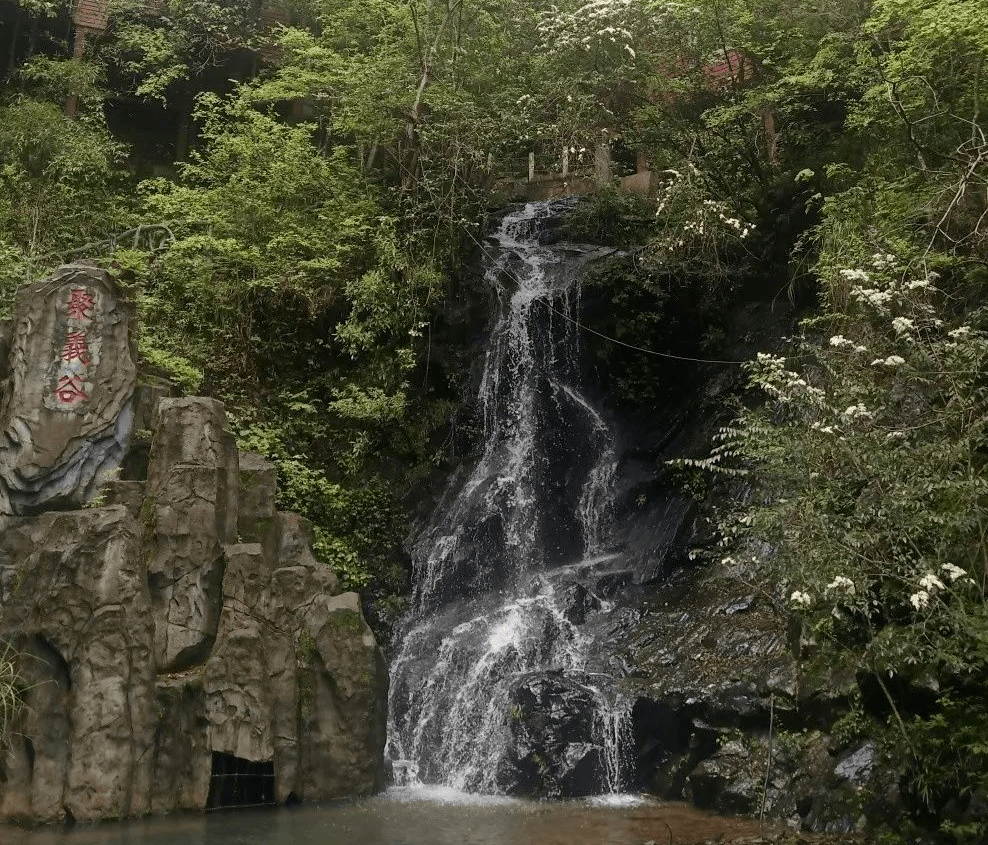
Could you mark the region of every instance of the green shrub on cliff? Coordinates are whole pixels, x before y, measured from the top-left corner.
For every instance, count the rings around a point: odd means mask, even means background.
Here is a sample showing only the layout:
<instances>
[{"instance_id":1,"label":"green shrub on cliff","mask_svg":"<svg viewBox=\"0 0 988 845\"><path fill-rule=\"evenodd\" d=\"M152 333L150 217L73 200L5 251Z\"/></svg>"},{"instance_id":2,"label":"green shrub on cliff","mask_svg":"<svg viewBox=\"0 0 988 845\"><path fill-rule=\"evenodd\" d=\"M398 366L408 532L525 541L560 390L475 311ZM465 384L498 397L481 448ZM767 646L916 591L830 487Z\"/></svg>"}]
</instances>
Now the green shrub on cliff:
<instances>
[{"instance_id":1,"label":"green shrub on cliff","mask_svg":"<svg viewBox=\"0 0 988 845\"><path fill-rule=\"evenodd\" d=\"M880 691L867 710L892 756L906 773L905 792L923 812L934 814L957 841L981 842L988 828L988 750L981 739L988 734L988 712L982 704L988 689L988 480L984 458L988 432L988 313L983 305L985 245L976 228L962 232L972 207L957 210L953 201L966 179L983 180L988 167L963 173L946 172L925 178L866 178L827 201L818 233L821 304L785 355L762 355L749 367L750 381L765 403L740 410L736 424L723 430L711 456L694 464L744 477L748 498L722 519L723 543L732 559L749 558L783 593L779 596L800 621L810 660L853 665L863 686Z\"/></svg>"},{"instance_id":2,"label":"green shrub on cliff","mask_svg":"<svg viewBox=\"0 0 988 845\"><path fill-rule=\"evenodd\" d=\"M828 308L807 322L789 357L761 355L751 367L751 384L765 396L765 405L741 411L737 424L723 431L710 459L698 463L743 474L750 487L747 502L722 522L724 541L733 556L756 554L758 566L783 589L792 613L803 621L805 638L819 649L818 660L852 663L866 683L876 683L884 698L872 716L890 719L890 747L910 776L910 791L930 810L940 812L949 799L974 809L988 792L988 758L979 742L958 742L958 735L988 735L988 713L981 705L988 668L988 520L988 483L983 458L988 422L988 320L983 309L951 316L949 305L954 298L948 269L942 276L919 264L910 265L878 244L869 263L843 268L832 281L848 300L845 309Z\"/></svg>"},{"instance_id":3,"label":"green shrub on cliff","mask_svg":"<svg viewBox=\"0 0 988 845\"><path fill-rule=\"evenodd\" d=\"M99 114L72 121L63 112L61 107L50 101L22 95L6 104L0 99L0 317L7 316L17 286L38 279L62 262L63 251L79 246L117 228L124 228L131 215L127 204L119 195L126 177L121 168L124 147L113 138Z\"/></svg>"},{"instance_id":4,"label":"green shrub on cliff","mask_svg":"<svg viewBox=\"0 0 988 845\"><path fill-rule=\"evenodd\" d=\"M670 155L679 142L728 202L790 227L803 202L805 232L788 244L779 234L764 256L783 255L790 280L801 277L817 289L818 304L782 355L762 355L748 367L753 396L705 459L686 462L739 479L746 496L721 518L725 557L754 569L776 588L781 608L801 623L806 666L850 664L857 671L866 733L881 737L887 753L901 766L906 802L926 824L937 824L952 841L981 843L988 832L988 713L983 703L988 692L988 474L985 469L988 416L988 312L983 305L988 282L988 142L983 103L988 55L988 29L979 3L938 0L880 0L868 7L789 5L788 14L734 15L717 4L700 4L682 17L723 21L754 62L740 81L736 74L716 90L651 106L647 118L668 110L674 120L645 126ZM729 154L754 176L721 185ZM792 201L783 221L781 195ZM807 40L812 21L823 30Z\"/></svg>"}]
</instances>

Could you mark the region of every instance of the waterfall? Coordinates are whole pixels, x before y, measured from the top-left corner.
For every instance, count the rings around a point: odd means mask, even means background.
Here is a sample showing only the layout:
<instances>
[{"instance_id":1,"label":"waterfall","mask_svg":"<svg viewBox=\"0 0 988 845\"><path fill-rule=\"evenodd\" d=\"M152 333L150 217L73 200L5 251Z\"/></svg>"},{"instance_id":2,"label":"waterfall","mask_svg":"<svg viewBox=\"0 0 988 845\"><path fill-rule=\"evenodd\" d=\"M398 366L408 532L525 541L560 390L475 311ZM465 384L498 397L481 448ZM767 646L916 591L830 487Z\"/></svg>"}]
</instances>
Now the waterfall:
<instances>
[{"instance_id":1,"label":"waterfall","mask_svg":"<svg viewBox=\"0 0 988 845\"><path fill-rule=\"evenodd\" d=\"M455 478L413 549L416 583L414 606L403 628L391 672L388 751L399 783L432 782L468 791L559 795L618 791L622 777L621 750L629 719L600 673L591 671L592 638L580 629L586 619L607 609L607 601L593 590L597 576L615 556L603 554L617 466L615 435L606 415L584 390L577 325L581 272L598 250L570 243L546 243L546 224L569 209L573 201L528 204L507 214L490 240L484 279L498 297L477 397L484 424L483 452L467 476Z\"/></svg>"}]
</instances>

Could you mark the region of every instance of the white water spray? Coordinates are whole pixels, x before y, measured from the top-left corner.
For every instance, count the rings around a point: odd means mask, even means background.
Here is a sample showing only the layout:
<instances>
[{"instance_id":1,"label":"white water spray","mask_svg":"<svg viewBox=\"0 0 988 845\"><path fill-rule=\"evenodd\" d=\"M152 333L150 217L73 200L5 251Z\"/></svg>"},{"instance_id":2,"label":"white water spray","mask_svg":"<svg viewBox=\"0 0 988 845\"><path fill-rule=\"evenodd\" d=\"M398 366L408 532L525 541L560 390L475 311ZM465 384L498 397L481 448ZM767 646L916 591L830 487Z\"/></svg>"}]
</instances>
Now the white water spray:
<instances>
[{"instance_id":1,"label":"white water spray","mask_svg":"<svg viewBox=\"0 0 988 845\"><path fill-rule=\"evenodd\" d=\"M493 237L498 252L486 267L485 280L497 293L499 308L486 351L478 401L484 424L484 450L467 478L444 497L444 503L415 546L416 607L404 630L392 670L388 750L399 786L423 782L472 792L499 793L510 787L509 760L514 742L512 720L518 718L517 685L534 676L566 680L592 701L584 745L597 748L600 789L605 792L619 792L629 714L604 688L609 685L586 669L593 643L573 620L573 579L580 566L563 566L560 557L581 560L602 550L611 513L617 460L612 426L580 386L579 340L570 321L554 321L544 302L568 316L579 304L578 273L594 251L572 245L547 246L539 242L540 227L555 211L549 203L533 203L507 215ZM581 587L593 613L606 604ZM585 567L609 560L602 555Z\"/></svg>"}]
</instances>

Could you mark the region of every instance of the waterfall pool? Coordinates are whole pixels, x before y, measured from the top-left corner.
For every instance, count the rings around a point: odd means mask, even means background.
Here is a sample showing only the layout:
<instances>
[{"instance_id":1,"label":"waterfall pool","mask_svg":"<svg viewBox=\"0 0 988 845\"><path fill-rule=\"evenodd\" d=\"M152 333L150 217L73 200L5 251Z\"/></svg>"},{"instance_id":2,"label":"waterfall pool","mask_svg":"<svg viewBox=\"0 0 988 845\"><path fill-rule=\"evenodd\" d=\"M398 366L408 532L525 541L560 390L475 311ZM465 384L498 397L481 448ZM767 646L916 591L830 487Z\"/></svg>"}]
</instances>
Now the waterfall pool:
<instances>
[{"instance_id":1,"label":"waterfall pool","mask_svg":"<svg viewBox=\"0 0 988 845\"><path fill-rule=\"evenodd\" d=\"M178 815L99 824L25 829L0 826L0 841L7 845L641 845L645 843L695 843L722 835L724 843L759 833L758 821L710 816L685 804L661 802L624 794L569 801L535 801L464 793L443 787L394 788L371 798L285 808L235 810L193 815Z\"/></svg>"}]
</instances>

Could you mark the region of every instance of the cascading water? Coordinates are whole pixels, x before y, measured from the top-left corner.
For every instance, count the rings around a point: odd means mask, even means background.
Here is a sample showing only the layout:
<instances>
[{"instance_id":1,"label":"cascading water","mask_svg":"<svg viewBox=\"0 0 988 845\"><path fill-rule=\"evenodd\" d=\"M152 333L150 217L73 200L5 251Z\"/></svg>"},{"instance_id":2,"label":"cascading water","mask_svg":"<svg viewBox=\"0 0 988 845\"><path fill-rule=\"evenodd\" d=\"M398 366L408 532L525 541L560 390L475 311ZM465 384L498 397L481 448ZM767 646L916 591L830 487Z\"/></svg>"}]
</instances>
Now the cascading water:
<instances>
[{"instance_id":1,"label":"cascading water","mask_svg":"<svg viewBox=\"0 0 988 845\"><path fill-rule=\"evenodd\" d=\"M614 558L600 553L611 507L617 462L613 431L605 416L581 388L579 337L570 316L578 312L580 271L598 250L567 243L544 244L545 224L570 207L565 202L529 204L505 216L492 240L485 277L498 296L498 309L487 348L479 396L484 422L484 451L467 478L454 480L413 550L417 582L414 608L404 629L392 670L388 750L398 783L432 782L467 791L573 795L617 791L621 784L621 750L628 719L590 664L592 639L580 629L585 620L608 606L594 591L595 577Z\"/></svg>"}]
</instances>

